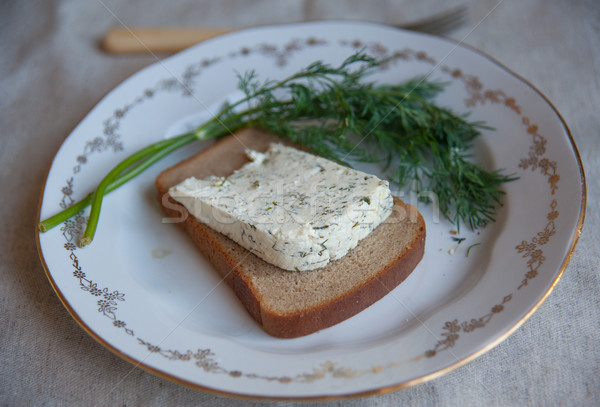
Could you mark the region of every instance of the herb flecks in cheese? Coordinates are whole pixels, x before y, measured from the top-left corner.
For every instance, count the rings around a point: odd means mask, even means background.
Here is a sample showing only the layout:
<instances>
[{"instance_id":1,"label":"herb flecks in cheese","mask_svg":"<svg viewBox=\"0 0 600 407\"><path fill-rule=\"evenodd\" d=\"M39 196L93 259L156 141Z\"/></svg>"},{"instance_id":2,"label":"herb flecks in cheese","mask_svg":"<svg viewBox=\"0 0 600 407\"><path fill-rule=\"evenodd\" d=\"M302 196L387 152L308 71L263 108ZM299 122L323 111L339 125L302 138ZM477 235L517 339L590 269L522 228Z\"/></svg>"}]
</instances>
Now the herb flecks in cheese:
<instances>
[{"instance_id":1,"label":"herb flecks in cheese","mask_svg":"<svg viewBox=\"0 0 600 407\"><path fill-rule=\"evenodd\" d=\"M266 261L286 270L310 270L324 266L330 261L343 256L392 213L393 202L388 183L374 176L339 165L333 162L281 144L272 144L266 153L247 150L247 155L251 161L227 177L210 177L200 180L192 177L169 190L170 195L185 206L190 213L208 226L230 238Z\"/></svg>"}]
</instances>

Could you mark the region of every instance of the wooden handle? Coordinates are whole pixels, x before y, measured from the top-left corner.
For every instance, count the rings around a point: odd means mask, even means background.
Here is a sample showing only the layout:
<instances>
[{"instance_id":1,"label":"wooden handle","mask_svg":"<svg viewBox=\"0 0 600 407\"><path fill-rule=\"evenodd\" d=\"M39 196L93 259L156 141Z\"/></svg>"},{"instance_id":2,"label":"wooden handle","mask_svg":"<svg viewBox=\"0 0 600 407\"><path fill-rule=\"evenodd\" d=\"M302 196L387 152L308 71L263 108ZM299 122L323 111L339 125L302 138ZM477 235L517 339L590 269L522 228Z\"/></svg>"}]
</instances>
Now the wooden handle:
<instances>
[{"instance_id":1,"label":"wooden handle","mask_svg":"<svg viewBox=\"0 0 600 407\"><path fill-rule=\"evenodd\" d=\"M109 30L102 39L102 47L106 52L119 54L128 53L162 53L166 52L170 53L177 52L203 41L235 30L231 28L149 28L138 27L136 28L114 28Z\"/></svg>"}]
</instances>

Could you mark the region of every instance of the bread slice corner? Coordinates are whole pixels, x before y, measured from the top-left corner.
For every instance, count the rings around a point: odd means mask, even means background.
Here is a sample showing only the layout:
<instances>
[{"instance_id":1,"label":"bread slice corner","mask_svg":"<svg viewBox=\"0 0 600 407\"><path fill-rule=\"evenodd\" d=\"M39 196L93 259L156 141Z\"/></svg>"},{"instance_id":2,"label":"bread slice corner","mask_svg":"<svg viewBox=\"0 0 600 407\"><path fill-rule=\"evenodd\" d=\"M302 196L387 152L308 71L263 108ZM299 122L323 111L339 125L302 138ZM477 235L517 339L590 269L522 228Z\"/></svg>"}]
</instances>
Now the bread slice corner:
<instances>
[{"instance_id":1,"label":"bread slice corner","mask_svg":"<svg viewBox=\"0 0 600 407\"><path fill-rule=\"evenodd\" d=\"M292 338L307 335L334 325L355 315L382 298L409 276L423 256L426 232L424 220L414 207L394 197L393 213L355 248L342 258L338 259L319 269L299 272L283 270L264 261L228 238L201 223L168 195L169 188L192 176L202 178L211 175L226 176L249 161L244 153L247 148L265 152L271 142L290 143L256 129L245 129L218 141L214 145L162 172L155 181L162 210L168 217L179 219L178 225L184 229L197 247L236 294L251 316L273 337Z\"/></svg>"}]
</instances>

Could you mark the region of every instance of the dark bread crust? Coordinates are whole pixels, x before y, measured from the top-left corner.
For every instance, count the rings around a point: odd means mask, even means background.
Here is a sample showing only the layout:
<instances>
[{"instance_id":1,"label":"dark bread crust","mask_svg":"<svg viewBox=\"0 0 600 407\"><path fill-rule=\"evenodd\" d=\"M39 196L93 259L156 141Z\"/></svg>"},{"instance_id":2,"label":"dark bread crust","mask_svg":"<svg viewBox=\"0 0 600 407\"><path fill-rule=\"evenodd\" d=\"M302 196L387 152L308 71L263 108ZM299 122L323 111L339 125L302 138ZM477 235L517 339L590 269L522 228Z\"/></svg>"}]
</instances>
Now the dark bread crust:
<instances>
[{"instance_id":1,"label":"dark bread crust","mask_svg":"<svg viewBox=\"0 0 600 407\"><path fill-rule=\"evenodd\" d=\"M298 313L281 315L267 311L262 313L261 322L265 331L271 335L286 338L291 338L306 335L339 323L359 313L385 296L410 275L423 256L425 239L424 228L423 233L412 249L407 251L406 255L399 258L388 267L380 270L378 274L366 281L335 301L326 303L319 307L314 307Z\"/></svg>"},{"instance_id":2,"label":"dark bread crust","mask_svg":"<svg viewBox=\"0 0 600 407\"><path fill-rule=\"evenodd\" d=\"M279 138L254 129L246 129L218 142L194 156L162 172L156 180L160 204L167 217L180 219L179 225L184 229L201 252L211 263L224 280L233 290L252 317L272 336L290 338L306 335L336 324L360 312L380 299L408 277L422 258L425 244L425 223L415 208L395 198L394 212L386 222L380 226L345 256L325 267L311 271L297 272L285 271L265 262L223 235L211 229L188 214L184 207L168 196L168 188L191 176L202 177L210 175L226 176L248 161L244 153L246 148L262 151L266 150L271 142L283 142ZM314 294L302 286L310 287L306 281L314 282L316 277L325 284L348 278L352 285L333 298L319 299L306 306L283 308L270 296L277 297L283 294L266 288L270 283L292 286L294 293L282 293L290 296L290 301ZM411 234L403 240L404 244L383 260L372 249L395 234ZM379 269L369 270L372 264L380 264ZM286 281L297 277L296 285Z\"/></svg>"}]
</instances>

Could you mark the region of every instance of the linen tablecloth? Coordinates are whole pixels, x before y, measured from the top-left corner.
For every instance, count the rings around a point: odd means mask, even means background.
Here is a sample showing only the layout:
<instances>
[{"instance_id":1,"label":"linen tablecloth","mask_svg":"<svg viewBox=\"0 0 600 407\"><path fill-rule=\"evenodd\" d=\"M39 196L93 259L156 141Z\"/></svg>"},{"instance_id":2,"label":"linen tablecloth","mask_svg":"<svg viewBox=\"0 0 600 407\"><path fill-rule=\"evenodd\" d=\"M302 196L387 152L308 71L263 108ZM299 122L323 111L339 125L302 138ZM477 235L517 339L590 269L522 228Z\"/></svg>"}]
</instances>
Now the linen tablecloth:
<instances>
[{"instance_id":1,"label":"linen tablecloth","mask_svg":"<svg viewBox=\"0 0 600 407\"><path fill-rule=\"evenodd\" d=\"M270 0L244 1L225 0L187 1L48 0L44 1L3 1L0 5L0 173L1 186L0 201L0 405L111 405L143 406L166 405L290 405L294 404L233 399L190 389L132 366L93 340L69 315L50 286L37 254L34 233L39 196L49 163L60 143L102 96L134 72L156 61L152 55L109 56L98 49L98 40L108 28L122 23L132 26L246 26L320 19L358 19L392 24L418 18L460 3L456 1L411 0L363 1ZM437 379L393 393L342 402L348 406L401 405L428 406L549 406L562 405L595 406L600 404L600 294L598 229L600 162L600 2L593 0L527 0L469 0L470 23L448 35L486 52L533 84L553 102L570 128L579 149L586 173L588 196L587 216L581 239L559 284L538 311L503 343L477 359ZM334 400L323 405L339 405Z\"/></svg>"}]
</instances>

